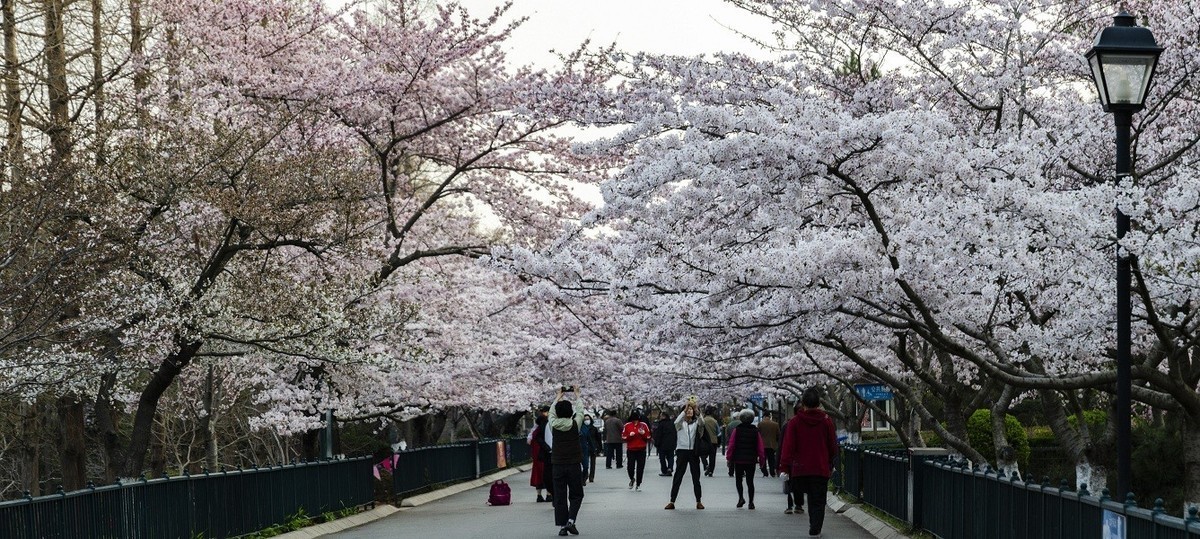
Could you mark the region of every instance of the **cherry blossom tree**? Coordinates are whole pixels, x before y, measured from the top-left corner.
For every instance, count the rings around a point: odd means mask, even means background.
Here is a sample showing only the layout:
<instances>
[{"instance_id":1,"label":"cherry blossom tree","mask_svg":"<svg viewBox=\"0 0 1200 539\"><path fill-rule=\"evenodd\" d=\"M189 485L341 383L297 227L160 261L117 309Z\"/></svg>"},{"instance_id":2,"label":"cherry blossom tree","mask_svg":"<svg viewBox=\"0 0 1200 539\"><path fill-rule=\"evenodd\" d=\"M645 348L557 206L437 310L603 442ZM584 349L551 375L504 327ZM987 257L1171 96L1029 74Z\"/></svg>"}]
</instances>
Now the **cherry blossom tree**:
<instances>
[{"instance_id":1,"label":"cherry blossom tree","mask_svg":"<svg viewBox=\"0 0 1200 539\"><path fill-rule=\"evenodd\" d=\"M605 205L589 224L615 231L602 250L580 239L552 255L581 275L568 288L599 282L612 300L634 311L622 319L626 334L655 344L683 363L733 376L767 371L794 377L813 365L835 377L859 368L887 382L955 448L981 461L956 428L946 431L986 401L998 417L1022 392L1037 391L1087 483L1094 456L1089 434L1066 426L1064 406L1080 388L1112 389L1112 205L1118 200L1147 225L1123 244L1139 253L1139 271L1152 270L1163 281L1139 280L1137 400L1187 416L1197 386L1190 376L1195 326L1190 310L1193 227L1150 225L1160 218L1173 223L1192 211L1194 137L1184 126L1194 121L1193 56L1164 57L1152 102L1139 127L1137 185L1112 185L1107 119L1095 104L1080 56L1096 28L1108 23L1108 8L1089 2L1007 5L979 2L798 2L736 2L779 22L778 40L764 40L792 54L781 62L758 62L735 56L700 59L634 55L612 58L627 82L612 95L609 122L626 121L627 130L594 146L600 152L627 147L636 160L605 187ZM1134 5L1166 46L1192 49L1175 6ZM935 417L920 402L926 388L964 405L948 417ZM899 330L932 347L932 354L915 358L911 349L888 350Z\"/></svg>"}]
</instances>

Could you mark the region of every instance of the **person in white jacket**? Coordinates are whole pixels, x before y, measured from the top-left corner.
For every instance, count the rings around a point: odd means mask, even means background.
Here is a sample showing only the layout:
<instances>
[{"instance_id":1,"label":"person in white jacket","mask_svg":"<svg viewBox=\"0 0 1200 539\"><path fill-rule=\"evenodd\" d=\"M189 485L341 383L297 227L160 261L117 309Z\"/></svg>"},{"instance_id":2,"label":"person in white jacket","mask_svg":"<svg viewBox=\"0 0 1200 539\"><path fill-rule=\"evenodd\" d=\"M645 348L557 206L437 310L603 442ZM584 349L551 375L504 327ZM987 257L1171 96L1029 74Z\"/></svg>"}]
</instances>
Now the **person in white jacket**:
<instances>
[{"instance_id":1,"label":"person in white jacket","mask_svg":"<svg viewBox=\"0 0 1200 539\"><path fill-rule=\"evenodd\" d=\"M695 443L698 435L703 435L705 424L699 408L694 400L689 400L674 422L677 433L676 456L676 462L669 502L664 509L671 510L675 509L675 502L685 473L690 472L695 496L697 509L704 509L701 499L702 493L700 479L701 469L700 456L695 449Z\"/></svg>"}]
</instances>

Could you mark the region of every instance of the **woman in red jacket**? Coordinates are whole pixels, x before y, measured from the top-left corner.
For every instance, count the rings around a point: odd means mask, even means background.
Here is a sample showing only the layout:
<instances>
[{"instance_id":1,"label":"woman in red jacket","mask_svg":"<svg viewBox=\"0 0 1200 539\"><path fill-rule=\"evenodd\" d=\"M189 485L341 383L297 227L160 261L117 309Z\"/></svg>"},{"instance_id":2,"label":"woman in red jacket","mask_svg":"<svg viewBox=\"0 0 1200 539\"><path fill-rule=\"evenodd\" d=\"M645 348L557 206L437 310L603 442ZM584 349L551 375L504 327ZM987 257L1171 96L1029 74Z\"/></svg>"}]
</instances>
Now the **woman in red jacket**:
<instances>
[{"instance_id":1,"label":"woman in red jacket","mask_svg":"<svg viewBox=\"0 0 1200 539\"><path fill-rule=\"evenodd\" d=\"M647 443L652 437L652 432L650 426L641 420L641 414L635 410L625 424L621 435L622 439L626 444L628 464L627 469L630 480L628 488L640 491L640 487L643 478L647 451Z\"/></svg>"},{"instance_id":2,"label":"woman in red jacket","mask_svg":"<svg viewBox=\"0 0 1200 539\"><path fill-rule=\"evenodd\" d=\"M828 481L832 474L832 466L838 451L835 428L831 419L820 407L819 395L815 388L808 388L801 397L802 409L789 422L783 437L780 458L780 472L788 474L794 495L803 495L807 498L810 527L808 536L819 536L823 525Z\"/></svg>"}]
</instances>

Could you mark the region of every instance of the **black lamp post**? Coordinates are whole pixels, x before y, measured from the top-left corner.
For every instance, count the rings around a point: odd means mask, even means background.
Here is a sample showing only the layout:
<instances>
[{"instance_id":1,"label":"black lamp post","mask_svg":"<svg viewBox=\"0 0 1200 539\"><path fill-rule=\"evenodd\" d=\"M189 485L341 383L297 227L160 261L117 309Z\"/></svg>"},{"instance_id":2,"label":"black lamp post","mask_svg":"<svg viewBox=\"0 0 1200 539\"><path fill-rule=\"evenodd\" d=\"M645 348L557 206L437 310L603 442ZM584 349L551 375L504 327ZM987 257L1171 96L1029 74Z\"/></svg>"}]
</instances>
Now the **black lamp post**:
<instances>
[{"instance_id":1,"label":"black lamp post","mask_svg":"<svg viewBox=\"0 0 1200 539\"><path fill-rule=\"evenodd\" d=\"M1158 46L1150 30L1136 26L1134 16L1122 11L1114 19L1114 24L1102 30L1097 36L1094 46L1086 53L1104 110L1113 113L1116 129L1116 174L1118 182L1132 173L1130 136L1133 113L1142 109L1158 58L1164 49ZM1117 402L1116 406L1118 483L1116 492L1118 500L1122 500L1130 490L1131 467L1130 463L1131 443L1131 259L1122 254L1118 245L1117 252ZM1123 238L1129 229L1129 218L1117 208L1117 239Z\"/></svg>"}]
</instances>

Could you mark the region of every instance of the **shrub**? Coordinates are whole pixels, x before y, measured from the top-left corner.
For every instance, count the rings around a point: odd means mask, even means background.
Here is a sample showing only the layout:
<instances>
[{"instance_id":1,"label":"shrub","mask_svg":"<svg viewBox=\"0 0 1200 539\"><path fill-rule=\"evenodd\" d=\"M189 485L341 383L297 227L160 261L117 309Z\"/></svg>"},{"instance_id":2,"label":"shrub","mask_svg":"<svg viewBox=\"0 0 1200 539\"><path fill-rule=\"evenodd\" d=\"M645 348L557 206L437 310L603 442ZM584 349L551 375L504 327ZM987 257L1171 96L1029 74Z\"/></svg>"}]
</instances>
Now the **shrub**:
<instances>
[{"instance_id":1,"label":"shrub","mask_svg":"<svg viewBox=\"0 0 1200 539\"><path fill-rule=\"evenodd\" d=\"M996 463L996 449L992 439L990 410L982 409L975 411L967 421L968 443L990 461ZM1030 451L1030 445L1025 429L1014 416L1005 414L1005 436L1007 443L1016 451L1016 460L1019 466L1023 468L1028 466Z\"/></svg>"},{"instance_id":2,"label":"shrub","mask_svg":"<svg viewBox=\"0 0 1200 539\"><path fill-rule=\"evenodd\" d=\"M1101 410L1084 410L1083 415L1089 434L1092 439L1096 439L1101 436L1104 432L1108 418L1108 413ZM1072 428L1078 428L1078 415L1069 415L1068 422Z\"/></svg>"}]
</instances>

